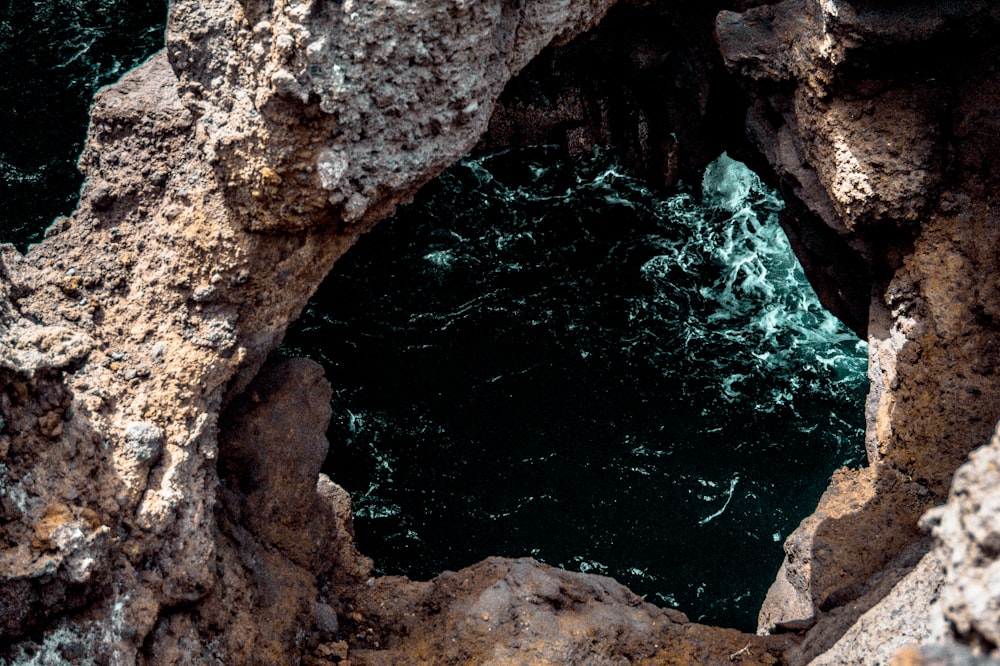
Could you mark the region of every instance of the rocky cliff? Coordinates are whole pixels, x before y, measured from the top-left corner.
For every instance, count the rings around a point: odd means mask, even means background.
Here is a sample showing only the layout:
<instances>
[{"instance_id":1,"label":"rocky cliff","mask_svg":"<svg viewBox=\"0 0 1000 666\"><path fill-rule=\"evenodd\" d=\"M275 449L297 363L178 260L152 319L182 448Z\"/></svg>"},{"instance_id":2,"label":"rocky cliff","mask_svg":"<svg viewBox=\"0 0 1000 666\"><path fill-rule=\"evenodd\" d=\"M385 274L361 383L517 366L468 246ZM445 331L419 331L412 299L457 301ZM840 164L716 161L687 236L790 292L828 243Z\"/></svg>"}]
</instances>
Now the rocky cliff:
<instances>
[{"instance_id":1,"label":"rocky cliff","mask_svg":"<svg viewBox=\"0 0 1000 666\"><path fill-rule=\"evenodd\" d=\"M904 642L943 643L898 658L933 663L958 645L989 653L998 646L996 610L995 440L952 475L990 435L1000 405L995 137L1000 86L996 41L999 12L987 2L890 3L795 0L707 8L696 3L628 3L592 36L546 53L514 84L507 83L547 46L564 44L602 19L611 2L321 2L317 0L174 0L165 50L97 96L80 168L86 176L79 207L24 256L9 246L0 249L0 656L9 663L807 663L885 663ZM371 578L368 561L352 549L349 498L318 470L326 454L329 389L314 363L267 358L335 260L369 227L472 147L532 141L556 137L571 146L623 141L638 168L666 182L710 159L717 144L740 143L790 201L784 224L823 300L869 339L872 388L868 406L868 469L837 472L815 513L786 541L786 559L761 614L762 637L692 624L681 613L648 605L611 580L554 570L529 561L491 560L427 583ZM586 53L612 53L625 43L621 77L586 78ZM675 32L633 31L636 17L651 16ZM664 35L676 37L689 57L673 59Z\"/></svg>"},{"instance_id":2,"label":"rocky cliff","mask_svg":"<svg viewBox=\"0 0 1000 666\"><path fill-rule=\"evenodd\" d=\"M997 341L996 165L984 147L993 139L997 98L995 35L997 12L989 3L965 2L942 5L812 2L784 2L739 13L721 12L716 23L720 47L727 64L756 91L747 118L747 129L798 209L786 224L823 296L843 310L856 311L866 305L870 355L867 446L869 469L837 473L816 511L786 542L786 561L760 615L763 629L819 620L863 599L872 575L921 538L917 520L924 511L945 498L954 472L973 448L988 441L998 414ZM849 289L860 281L868 284L869 293ZM856 271L854 281L840 276Z\"/></svg>"}]
</instances>

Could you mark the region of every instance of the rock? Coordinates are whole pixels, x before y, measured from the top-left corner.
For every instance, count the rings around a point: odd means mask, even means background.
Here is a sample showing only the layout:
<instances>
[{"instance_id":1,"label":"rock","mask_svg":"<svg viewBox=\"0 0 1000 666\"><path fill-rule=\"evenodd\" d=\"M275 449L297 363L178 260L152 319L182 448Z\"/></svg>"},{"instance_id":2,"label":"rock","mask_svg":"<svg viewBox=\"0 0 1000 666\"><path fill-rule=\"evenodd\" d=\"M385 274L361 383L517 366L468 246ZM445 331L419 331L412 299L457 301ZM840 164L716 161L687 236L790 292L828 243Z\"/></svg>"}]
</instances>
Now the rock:
<instances>
[{"instance_id":1,"label":"rock","mask_svg":"<svg viewBox=\"0 0 1000 666\"><path fill-rule=\"evenodd\" d=\"M902 646L929 642L934 637L935 605L944 582L944 564L938 552L933 550L920 557L926 546L920 545L904 553L871 581L857 601L836 609L823 617L802 643L791 650L788 656L789 663L807 663L817 666L836 666L852 664L868 666L887 664Z\"/></svg>"},{"instance_id":2,"label":"rock","mask_svg":"<svg viewBox=\"0 0 1000 666\"><path fill-rule=\"evenodd\" d=\"M961 645L946 645L911 646L900 650L894 656L889 666L994 666L1000 664L999 660L980 655Z\"/></svg>"},{"instance_id":3,"label":"rock","mask_svg":"<svg viewBox=\"0 0 1000 666\"><path fill-rule=\"evenodd\" d=\"M339 625L336 612L329 604L321 603L316 603L314 606L314 614L318 631L322 637L328 639L337 637L339 630Z\"/></svg>"},{"instance_id":4,"label":"rock","mask_svg":"<svg viewBox=\"0 0 1000 666\"><path fill-rule=\"evenodd\" d=\"M351 643L351 664L364 666L410 663L460 664L591 664L660 663L718 664L723 663L776 664L792 641L786 636L759 637L692 623L680 612L649 605L610 578L561 571L528 559L491 558L458 572L447 572L427 583L415 583L399 577L383 577L351 599L359 615L345 629Z\"/></svg>"},{"instance_id":5,"label":"rock","mask_svg":"<svg viewBox=\"0 0 1000 666\"><path fill-rule=\"evenodd\" d=\"M249 400L235 404L224 416L219 446L219 473L226 503L239 523L264 542L283 552L301 566L318 574L330 565L324 536L332 532L331 517L323 515L326 505L316 491L318 476L328 449L325 433L330 417L330 386L323 377L323 367L307 359L290 359L265 366L248 389Z\"/></svg>"},{"instance_id":6,"label":"rock","mask_svg":"<svg viewBox=\"0 0 1000 666\"><path fill-rule=\"evenodd\" d=\"M897 486L906 485L895 470L872 467L858 472L844 469L836 472L815 513L805 519L786 540L784 547L786 556L777 578L762 606L759 619L759 631L766 633L791 623L815 622L821 613L855 602L869 578L883 569L893 558L921 536L916 524L921 508L919 503L901 506L897 500ZM904 521L908 515L912 522L909 529L891 529L896 521ZM856 544L867 544L872 537L880 539L876 547L865 548Z\"/></svg>"},{"instance_id":7,"label":"rock","mask_svg":"<svg viewBox=\"0 0 1000 666\"><path fill-rule=\"evenodd\" d=\"M329 421L330 390L317 363L303 359L283 359L266 364L248 389L246 400L234 404L223 414L219 450L220 481L214 538L221 568L219 583L192 605L193 616L188 622L155 626L154 663L169 663L186 642L204 643L202 636L212 636L212 643L233 663L291 663L317 643L338 637L337 597L324 601L319 587L335 584L337 590L358 585L370 575L371 563L353 548L351 526L345 523L350 508L332 500L347 494L318 473L328 447L324 434Z\"/></svg>"},{"instance_id":8,"label":"rock","mask_svg":"<svg viewBox=\"0 0 1000 666\"><path fill-rule=\"evenodd\" d=\"M97 211L106 211L111 207L114 202L114 193L110 185L106 183L100 183L92 191L90 195L90 202L92 207Z\"/></svg>"},{"instance_id":9,"label":"rock","mask_svg":"<svg viewBox=\"0 0 1000 666\"><path fill-rule=\"evenodd\" d=\"M1000 642L1000 624L997 620L997 609L1000 599L1000 520L1000 427L988 444L974 452L967 463L957 471L947 503L928 512L924 521L939 542L938 553L945 563L946 579L937 611L935 637L938 641L953 640L995 653Z\"/></svg>"},{"instance_id":10,"label":"rock","mask_svg":"<svg viewBox=\"0 0 1000 666\"><path fill-rule=\"evenodd\" d=\"M472 148L485 130L496 100L507 81L549 42L563 41L597 23L612 2L605 0L515 6L496 1L483 3L347 4L316 11L314 0L302 0L279 7L257 0L244 7L233 0L207 10L201 2L174 0L167 32L167 51L183 87L204 115L207 147L219 182L225 183L226 202L241 224L251 229L303 229L333 217L347 223L369 224L386 215L395 205ZM239 69L220 65L237 52L246 63Z\"/></svg>"},{"instance_id":11,"label":"rock","mask_svg":"<svg viewBox=\"0 0 1000 666\"><path fill-rule=\"evenodd\" d=\"M996 132L999 9L984 0L934 4L817 0L736 3L714 23L722 58L744 80L751 105L745 126L789 203L784 223L822 299L870 341L869 469L838 472L818 508L789 539L781 578L767 602L763 625L806 634L757 637L688 623L682 614L646 604L610 579L558 571L531 561L493 559L427 583L370 576L370 563L354 551L347 494L320 473L329 388L307 361L264 363L332 265L360 234L479 142L493 117L492 141L520 141L510 126L540 114L531 95L512 90L494 116L505 83L548 45L560 45L600 21L611 0L333 3L310 0L176 0L171 4L166 50L96 95L80 167L85 176L80 207L25 255L0 247L0 661L24 664L36 658L146 664L346 662L342 648L321 656L316 647L342 633L352 663L773 663L831 652L827 660L854 659L889 630L904 638L924 638L928 613L934 640L992 651L998 643L992 564L997 556L992 513L995 443L963 467L946 507L930 520L940 544L925 558L918 515L947 496L952 474L991 433L1000 401L1000 272ZM678 130L707 118L734 118L686 98L676 107L643 96L644 81L678 77L696 87L714 71L705 26L689 31L693 71L667 64L657 30L636 32L628 47L631 71L659 73L625 78L624 121L605 119L603 103L623 89L606 73L593 109L570 84L555 95L561 127L535 126L539 136L559 131L578 151L616 134L648 168L667 170L665 182L716 144L708 140L686 157L667 126L643 117L651 109L678 109ZM952 644L920 649L920 659L972 659ZM673 9L635 1L627 11L665 21ZM940 612L930 604L940 577L944 565Z\"/></svg>"},{"instance_id":12,"label":"rock","mask_svg":"<svg viewBox=\"0 0 1000 666\"><path fill-rule=\"evenodd\" d=\"M167 49L95 96L87 142L78 165L86 178L78 211L23 257L6 245L0 251L0 391L2 494L0 661L40 649L115 656L123 662L292 663L318 635L315 602L337 609L336 594L322 598L316 576L326 571L332 588L367 570L364 559L354 559L343 493L316 475L323 454L323 381L301 367L279 382L286 395L317 389L302 423L281 421L294 430L281 441L297 453L292 466L275 449L246 447L270 402L251 407L244 391L331 266L362 231L475 144L506 81L550 42L569 38L597 22L611 2L600 0L531 4L434 2L411 5L331 4L176 0L170 7ZM272 466L269 473L237 474L236 461ZM220 438L219 417L230 402L225 435ZM326 611L320 619L328 631L334 624Z\"/></svg>"},{"instance_id":13,"label":"rock","mask_svg":"<svg viewBox=\"0 0 1000 666\"><path fill-rule=\"evenodd\" d=\"M855 328L868 332L871 390L868 399L866 445L869 469L837 472L814 513L788 538L782 578L765 602L761 629L820 618L824 613L851 605L895 557L924 537L917 523L921 514L946 496L953 472L991 433L1000 403L996 319L983 315L997 288L997 209L991 204L998 185L992 158L984 157L982 147L993 143L996 123L985 120L1000 101L1000 83L991 64L998 56L994 38L1000 16L990 3L970 1L932 7L928 5L787 0L738 12L721 12L715 26L725 63L743 78L753 100L746 122L753 139L770 163L790 206L783 222L819 295L834 311L855 317Z\"/></svg>"},{"instance_id":14,"label":"rock","mask_svg":"<svg viewBox=\"0 0 1000 666\"><path fill-rule=\"evenodd\" d=\"M595 29L570 43L546 49L509 83L500 97L486 132L475 151L493 151L515 146L554 144L564 146L567 159L588 154L596 148L613 150L621 158L621 166L655 186L674 186L678 181L699 182L703 168L727 149L745 159L749 153L737 150L744 134L740 91L726 71L711 34L718 3L693 2L689 0L656 3L640 1L619 1Z\"/></svg>"}]
</instances>

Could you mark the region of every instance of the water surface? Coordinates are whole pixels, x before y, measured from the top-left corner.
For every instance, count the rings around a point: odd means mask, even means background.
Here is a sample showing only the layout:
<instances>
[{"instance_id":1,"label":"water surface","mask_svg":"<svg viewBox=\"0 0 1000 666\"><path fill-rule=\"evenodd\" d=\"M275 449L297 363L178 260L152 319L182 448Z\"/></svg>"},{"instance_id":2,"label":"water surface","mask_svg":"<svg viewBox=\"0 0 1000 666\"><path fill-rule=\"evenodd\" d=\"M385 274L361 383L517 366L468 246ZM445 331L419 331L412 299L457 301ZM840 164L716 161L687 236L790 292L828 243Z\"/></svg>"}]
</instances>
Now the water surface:
<instances>
[{"instance_id":1,"label":"water surface","mask_svg":"<svg viewBox=\"0 0 1000 666\"><path fill-rule=\"evenodd\" d=\"M614 576L651 601L679 607L696 619L748 629L782 558L781 541L814 506L834 469L862 462L865 345L819 305L776 220L783 203L741 164L723 156L707 170L703 185L669 193L651 191L602 154L578 164L559 163L557 150L538 148L464 160L427 187L415 202L375 229L341 260L287 340L288 349L322 360L335 390L327 472L353 493L359 546L383 572L425 578L494 555L530 555L553 565Z\"/></svg>"},{"instance_id":2,"label":"water surface","mask_svg":"<svg viewBox=\"0 0 1000 666\"><path fill-rule=\"evenodd\" d=\"M0 119L0 241L14 243L23 251L29 242L38 242L44 230L59 215L69 215L76 206L82 178L75 165L85 139L89 108L96 89L115 80L163 46L167 0L0 0Z\"/></svg>"}]
</instances>

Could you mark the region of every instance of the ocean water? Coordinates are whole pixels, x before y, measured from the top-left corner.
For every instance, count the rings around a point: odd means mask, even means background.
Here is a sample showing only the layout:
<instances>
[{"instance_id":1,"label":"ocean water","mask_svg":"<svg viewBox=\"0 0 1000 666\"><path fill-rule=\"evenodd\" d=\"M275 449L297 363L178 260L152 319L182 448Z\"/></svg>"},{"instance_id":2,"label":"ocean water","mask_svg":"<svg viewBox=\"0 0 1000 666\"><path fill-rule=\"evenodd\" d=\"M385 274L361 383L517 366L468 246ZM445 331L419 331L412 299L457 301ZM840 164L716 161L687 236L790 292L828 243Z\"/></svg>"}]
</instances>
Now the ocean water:
<instances>
[{"instance_id":1,"label":"ocean water","mask_svg":"<svg viewBox=\"0 0 1000 666\"><path fill-rule=\"evenodd\" d=\"M0 240L14 243L21 249L40 239L43 231L59 215L68 215L75 207L82 178L75 166L86 135L88 110L96 88L114 81L163 46L167 0L0 0L0 187Z\"/></svg>"},{"instance_id":2,"label":"ocean water","mask_svg":"<svg viewBox=\"0 0 1000 666\"><path fill-rule=\"evenodd\" d=\"M541 147L466 159L426 187L413 203L365 237L338 264L286 341L286 350L322 361L335 390L327 472L353 494L359 545L383 573L425 578L495 555L532 556L556 566L613 576L653 602L678 607L694 619L752 630L760 603L782 559L782 540L813 509L834 468L862 465L866 346L820 306L776 221L783 202L743 165L724 155L708 167L702 183L658 193L625 174L612 155L601 153L575 164L559 161L557 149Z\"/></svg>"},{"instance_id":3,"label":"ocean water","mask_svg":"<svg viewBox=\"0 0 1000 666\"><path fill-rule=\"evenodd\" d=\"M670 192L653 192L626 175L609 153L569 165L545 147L464 160L428 186L415 203L380 225L340 262L288 339L286 349L322 360L335 389L327 472L353 493L359 544L383 572L426 578L494 554L530 555L555 565L614 576L651 601L680 608L696 619L750 629L760 601L781 560L781 541L813 507L833 468L862 463L864 347L818 306L774 219L782 203L742 166L722 157L701 182ZM0 0L0 202L0 239L25 248L58 216L73 211L81 179L74 165L84 140L91 94L161 48L166 0Z\"/></svg>"}]
</instances>

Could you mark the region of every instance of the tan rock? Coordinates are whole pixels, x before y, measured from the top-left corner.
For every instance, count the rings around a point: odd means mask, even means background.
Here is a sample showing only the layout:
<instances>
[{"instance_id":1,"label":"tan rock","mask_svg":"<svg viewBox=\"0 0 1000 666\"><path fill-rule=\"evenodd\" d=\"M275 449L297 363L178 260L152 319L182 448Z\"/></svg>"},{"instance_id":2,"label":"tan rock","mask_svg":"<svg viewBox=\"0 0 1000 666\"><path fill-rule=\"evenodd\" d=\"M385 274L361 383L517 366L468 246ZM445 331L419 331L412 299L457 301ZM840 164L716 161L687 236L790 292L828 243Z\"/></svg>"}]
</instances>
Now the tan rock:
<instances>
[{"instance_id":1,"label":"tan rock","mask_svg":"<svg viewBox=\"0 0 1000 666\"><path fill-rule=\"evenodd\" d=\"M610 1L535 2L318 3L311 0L176 0L171 4L167 50L97 95L80 167L86 177L78 210L25 255L0 247L0 582L0 658L16 663L35 651L119 663L296 663L303 654L331 662L314 648L345 636L351 663L773 663L793 657L791 636L758 637L688 623L680 614L645 604L611 580L553 570L533 562L494 560L425 583L382 578L363 585L369 564L352 549L347 496L317 472L324 451L325 385L315 368L299 361L265 370L254 402L252 380L330 267L359 235L478 142L504 84L538 52L597 23ZM934 570L931 559L907 558L922 538L916 517L947 495L952 473L991 432L1000 402L1000 290L995 115L1000 99L996 39L973 40L915 73L894 54L958 34L995 30L999 10L983 0L919 5L816 0L787 0L719 15L716 32L726 62L755 85L748 127L798 213L784 220L822 297L867 332L871 355L867 471L839 471L817 510L788 540L782 576L763 615L765 627L798 631L815 622L798 655L821 653L838 642L850 659L888 628L915 637L930 589L904 573ZM992 445L972 458L934 527L945 567L939 640L997 646ZM920 594L919 611L902 602L909 590Z\"/></svg>"},{"instance_id":2,"label":"tan rock","mask_svg":"<svg viewBox=\"0 0 1000 666\"><path fill-rule=\"evenodd\" d=\"M869 469L835 474L816 511L787 539L785 565L762 610L762 630L779 629L784 621L820 623L806 639L816 655L819 635L830 641L835 634L822 626L823 615L855 606L906 551L923 538L918 522L921 513L946 497L952 476L972 450L987 440L1000 414L1000 376L997 371L998 332L992 314L998 266L997 172L982 146L994 145L997 126L987 110L1000 104L1000 84L991 65L998 55L993 43L951 43L944 26L997 24L997 7L979 1L919 8L915 5L788 0L735 13L722 11L716 22L723 58L757 92L748 121L753 138L772 165L789 199L800 201L799 214L785 222L820 296L839 311L856 312L866 305L870 379L866 443ZM873 651L881 633L902 625L885 613L906 613L905 605L887 600L859 617L859 627L827 663L882 663L890 657L884 649ZM912 64L893 59L899 49L912 48L931 53L947 42L947 56L923 62L920 76L912 76ZM914 603L907 631L915 631L927 614L927 596ZM929 585L920 594L937 594Z\"/></svg>"},{"instance_id":3,"label":"tan rock","mask_svg":"<svg viewBox=\"0 0 1000 666\"><path fill-rule=\"evenodd\" d=\"M491 558L458 572L447 572L425 584L396 577L379 578L371 587L360 588L349 602L361 608L364 624L353 624L347 634L351 643L351 661L355 666L399 664L639 664L777 664L794 640L787 636L760 637L692 623L681 612L649 605L610 578L562 571L528 559ZM362 630L365 625L374 629L372 633Z\"/></svg>"}]
</instances>

